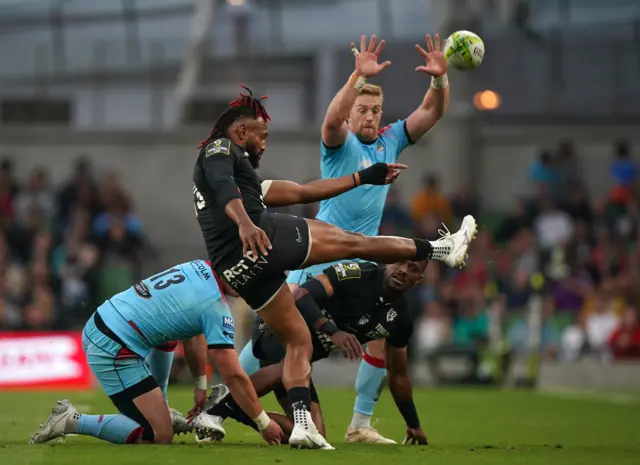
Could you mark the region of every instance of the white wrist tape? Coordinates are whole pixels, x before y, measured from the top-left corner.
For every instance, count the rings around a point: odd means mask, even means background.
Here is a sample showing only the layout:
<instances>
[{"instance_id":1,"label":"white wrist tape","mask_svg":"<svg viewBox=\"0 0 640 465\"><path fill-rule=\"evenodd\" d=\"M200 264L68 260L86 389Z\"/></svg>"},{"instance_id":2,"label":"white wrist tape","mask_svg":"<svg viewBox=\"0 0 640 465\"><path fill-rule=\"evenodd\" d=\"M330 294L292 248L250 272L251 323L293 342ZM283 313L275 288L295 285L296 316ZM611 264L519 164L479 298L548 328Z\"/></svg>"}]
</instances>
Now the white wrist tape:
<instances>
[{"instance_id":1,"label":"white wrist tape","mask_svg":"<svg viewBox=\"0 0 640 465\"><path fill-rule=\"evenodd\" d=\"M447 88L449 85L448 81L448 77L445 73L445 75L437 77L432 77L431 80L431 87L438 90Z\"/></svg>"},{"instance_id":2,"label":"white wrist tape","mask_svg":"<svg viewBox=\"0 0 640 465\"><path fill-rule=\"evenodd\" d=\"M271 421L271 420L265 411L263 410L258 417L252 419L258 428L260 432L264 431L269 425Z\"/></svg>"},{"instance_id":3,"label":"white wrist tape","mask_svg":"<svg viewBox=\"0 0 640 465\"><path fill-rule=\"evenodd\" d=\"M207 384L208 378L207 380L207 375L201 375L196 379L195 388L195 389L202 390L207 390Z\"/></svg>"},{"instance_id":4,"label":"white wrist tape","mask_svg":"<svg viewBox=\"0 0 640 465\"><path fill-rule=\"evenodd\" d=\"M360 90L366 83L367 82L365 78L361 76L360 75L357 79L355 84L354 87L356 90Z\"/></svg>"}]
</instances>

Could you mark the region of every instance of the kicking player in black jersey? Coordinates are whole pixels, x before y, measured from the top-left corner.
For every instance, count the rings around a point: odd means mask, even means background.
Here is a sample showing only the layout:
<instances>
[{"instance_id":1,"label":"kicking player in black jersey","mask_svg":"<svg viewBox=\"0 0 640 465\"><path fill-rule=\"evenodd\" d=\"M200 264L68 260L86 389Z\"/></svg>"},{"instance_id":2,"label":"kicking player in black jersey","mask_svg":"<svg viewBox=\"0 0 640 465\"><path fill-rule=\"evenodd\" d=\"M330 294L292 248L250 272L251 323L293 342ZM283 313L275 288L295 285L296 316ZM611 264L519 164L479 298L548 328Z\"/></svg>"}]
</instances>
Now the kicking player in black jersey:
<instances>
[{"instance_id":1,"label":"kicking player in black jersey","mask_svg":"<svg viewBox=\"0 0 640 465\"><path fill-rule=\"evenodd\" d=\"M427 444L427 438L421 428L416 408L412 399L412 386L409 374L406 348L413 331L413 322L408 310L404 294L421 280L427 262L405 261L384 266L367 263L344 262L331 266L294 291L297 307L311 331L313 348L311 363L328 357L332 349L338 347L348 358L357 359L363 354L361 344L381 338L385 339L389 387L395 402L406 423L406 443ZM258 395L264 395L273 390L288 415L289 419L277 414L268 414L279 423L286 435L292 432L291 414L285 402L287 396L280 379L285 350L274 333L258 318L254 326L252 342L254 355L260 360L262 369L255 373L251 378ZM255 428L254 423L245 415L224 386L215 386L215 399L209 400L207 413L198 417L198 437L203 440L206 436L220 440L225 435L221 425L225 418L230 417ZM325 430L318 396L311 380L312 416L323 436Z\"/></svg>"},{"instance_id":2,"label":"kicking player in black jersey","mask_svg":"<svg viewBox=\"0 0 640 465\"><path fill-rule=\"evenodd\" d=\"M202 142L194 170L194 200L197 215L212 265L219 276L253 308L285 344L286 354L284 361L283 381L294 412L295 426L289 442L294 446L316 448L322 439L310 417L309 364L312 350L310 332L296 308L292 293L285 284L285 271L338 260L356 258L389 264L401 260L441 260L453 267L463 266L469 244L476 232L476 222L470 215L464 219L460 231L452 235L447 232L437 241L391 237L368 237L344 231L328 223L266 212L261 182L255 170L266 147L268 114L258 98L241 94L241 98L231 103L215 124L209 137Z\"/></svg>"}]
</instances>

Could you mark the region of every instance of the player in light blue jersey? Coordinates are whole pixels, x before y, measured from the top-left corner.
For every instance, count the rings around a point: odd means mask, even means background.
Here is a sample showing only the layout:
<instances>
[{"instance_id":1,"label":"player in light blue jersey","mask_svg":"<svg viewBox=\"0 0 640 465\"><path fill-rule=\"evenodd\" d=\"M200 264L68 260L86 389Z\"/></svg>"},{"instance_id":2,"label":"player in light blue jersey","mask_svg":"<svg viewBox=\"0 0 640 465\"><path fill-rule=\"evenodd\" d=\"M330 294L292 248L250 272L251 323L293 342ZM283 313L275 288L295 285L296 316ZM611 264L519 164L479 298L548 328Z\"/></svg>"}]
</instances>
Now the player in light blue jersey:
<instances>
[{"instance_id":1,"label":"player in light blue jersey","mask_svg":"<svg viewBox=\"0 0 640 465\"><path fill-rule=\"evenodd\" d=\"M254 420L266 442L278 444L282 437L282 430L263 410L250 380L240 366L234 346L234 322L217 278L208 262L197 260L176 266L144 280L103 303L92 316L83 329L83 347L89 365L105 392L119 410L120 415L82 415L66 400L60 401L46 421L31 438L31 443L42 443L67 434L88 435L114 443L171 443L174 435L172 420L164 395L145 360L155 348L164 346L173 341L182 340L188 366L197 381L194 393L194 407L189 413L189 419L199 414L206 400L206 357L208 353L219 373L242 400L242 409Z\"/></svg>"},{"instance_id":2,"label":"player in light blue jersey","mask_svg":"<svg viewBox=\"0 0 640 465\"><path fill-rule=\"evenodd\" d=\"M355 56L355 70L345 85L336 95L328 108L322 128L321 153L321 170L323 178L340 176L377 162L395 163L403 150L414 143L435 126L445 112L448 105L449 95L446 60L441 50L440 39L436 33L433 42L430 36L426 36L427 51L416 44L416 48L426 61L425 66L419 66L415 70L431 76L431 84L419 107L405 119L380 129L383 99L382 89L378 86L367 84L366 80L376 75L391 63L377 63L384 46L384 40L376 46L376 39L373 35L367 47L365 35L361 37L360 52L352 42L351 48ZM377 235L389 186L367 186L322 202L316 218L344 229L372 236ZM377 443L395 443L383 437L372 427L370 422L385 375L384 345L381 340L369 343L358 372L356 384L357 397L352 421L345 439L350 442ZM291 272L288 277L289 286L297 286L305 282L309 277L319 274L333 262ZM243 366L250 374L259 368L249 344L243 351L240 358Z\"/></svg>"}]
</instances>

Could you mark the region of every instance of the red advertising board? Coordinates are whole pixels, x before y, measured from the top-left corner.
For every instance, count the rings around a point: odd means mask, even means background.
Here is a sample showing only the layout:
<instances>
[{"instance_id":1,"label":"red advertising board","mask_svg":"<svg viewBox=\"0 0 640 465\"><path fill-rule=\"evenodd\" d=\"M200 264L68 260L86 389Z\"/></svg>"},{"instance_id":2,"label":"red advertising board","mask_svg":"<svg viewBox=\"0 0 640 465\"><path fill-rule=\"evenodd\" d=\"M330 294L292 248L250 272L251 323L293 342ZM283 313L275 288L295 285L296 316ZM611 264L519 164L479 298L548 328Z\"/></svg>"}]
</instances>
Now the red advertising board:
<instances>
[{"instance_id":1,"label":"red advertising board","mask_svg":"<svg viewBox=\"0 0 640 465\"><path fill-rule=\"evenodd\" d=\"M0 333L0 389L24 389L28 388L43 389L65 389L84 390L92 387L93 378L82 349L81 332L40 332L28 333L14 332L12 333Z\"/></svg>"}]
</instances>

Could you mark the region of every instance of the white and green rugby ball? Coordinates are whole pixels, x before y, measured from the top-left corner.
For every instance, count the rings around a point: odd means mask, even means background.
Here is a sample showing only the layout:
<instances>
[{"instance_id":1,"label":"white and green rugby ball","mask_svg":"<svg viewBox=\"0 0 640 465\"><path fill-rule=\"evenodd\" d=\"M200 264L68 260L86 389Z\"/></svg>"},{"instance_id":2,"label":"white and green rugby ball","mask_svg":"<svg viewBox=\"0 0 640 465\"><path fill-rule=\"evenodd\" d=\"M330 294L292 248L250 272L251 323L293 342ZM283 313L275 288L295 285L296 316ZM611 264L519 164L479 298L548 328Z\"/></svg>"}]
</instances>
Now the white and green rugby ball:
<instances>
[{"instance_id":1,"label":"white and green rugby ball","mask_svg":"<svg viewBox=\"0 0 640 465\"><path fill-rule=\"evenodd\" d=\"M481 38L477 35L469 31L461 30L454 33L447 38L444 44L444 53L449 65L459 70L465 71L476 69L482 64L485 53L485 47Z\"/></svg>"}]
</instances>

